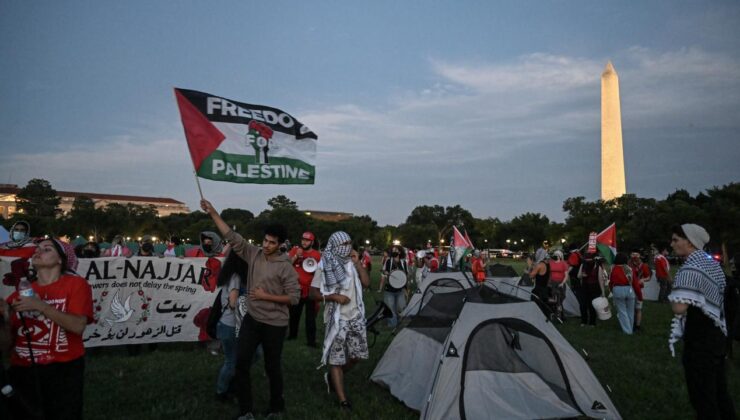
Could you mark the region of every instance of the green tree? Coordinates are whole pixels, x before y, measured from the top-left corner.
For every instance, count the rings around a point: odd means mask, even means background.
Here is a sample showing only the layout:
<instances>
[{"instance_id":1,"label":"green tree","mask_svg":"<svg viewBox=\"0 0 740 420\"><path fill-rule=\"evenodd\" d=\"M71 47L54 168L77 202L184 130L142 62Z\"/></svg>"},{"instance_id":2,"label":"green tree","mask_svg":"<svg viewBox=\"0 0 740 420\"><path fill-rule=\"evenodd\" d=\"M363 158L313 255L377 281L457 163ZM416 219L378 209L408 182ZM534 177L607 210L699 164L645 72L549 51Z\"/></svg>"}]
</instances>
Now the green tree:
<instances>
[{"instance_id":1,"label":"green tree","mask_svg":"<svg viewBox=\"0 0 740 420\"><path fill-rule=\"evenodd\" d=\"M269 199L267 203L273 210L280 209L284 209L299 210L296 202L291 200L287 197L283 195L279 195Z\"/></svg>"},{"instance_id":2,"label":"green tree","mask_svg":"<svg viewBox=\"0 0 740 420\"><path fill-rule=\"evenodd\" d=\"M19 211L29 216L42 217L56 217L59 211L58 207L60 202L58 195L49 182L43 179L31 179L28 183L16 196L16 203Z\"/></svg>"}]
</instances>

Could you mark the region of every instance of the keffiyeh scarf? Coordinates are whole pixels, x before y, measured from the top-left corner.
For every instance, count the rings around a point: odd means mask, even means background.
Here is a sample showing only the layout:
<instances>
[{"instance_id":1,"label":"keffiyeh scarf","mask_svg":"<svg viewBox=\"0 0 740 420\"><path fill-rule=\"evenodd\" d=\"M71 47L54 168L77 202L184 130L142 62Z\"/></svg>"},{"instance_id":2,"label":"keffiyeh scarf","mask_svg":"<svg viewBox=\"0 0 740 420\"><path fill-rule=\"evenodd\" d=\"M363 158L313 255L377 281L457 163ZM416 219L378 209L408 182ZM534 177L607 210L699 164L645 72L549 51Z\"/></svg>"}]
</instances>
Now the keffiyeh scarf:
<instances>
[{"instance_id":1,"label":"keffiyeh scarf","mask_svg":"<svg viewBox=\"0 0 740 420\"><path fill-rule=\"evenodd\" d=\"M351 238L346 232L338 231L331 235L328 241L327 246L322 254L321 259L323 266L324 280L326 289L331 289L338 284L342 289L347 289L348 277L344 267L349 261L350 254L352 249L350 242Z\"/></svg>"},{"instance_id":2,"label":"keffiyeh scarf","mask_svg":"<svg viewBox=\"0 0 740 420\"><path fill-rule=\"evenodd\" d=\"M726 285L725 275L719 264L715 261L702 250L697 250L690 255L677 273L672 287L672 291L668 298L671 302L688 304L697 307L718 326L726 336L727 332L724 310L724 292ZM685 316L675 315L672 323L669 344L672 353L674 353L673 344L680 340L683 335L685 320Z\"/></svg>"}]
</instances>

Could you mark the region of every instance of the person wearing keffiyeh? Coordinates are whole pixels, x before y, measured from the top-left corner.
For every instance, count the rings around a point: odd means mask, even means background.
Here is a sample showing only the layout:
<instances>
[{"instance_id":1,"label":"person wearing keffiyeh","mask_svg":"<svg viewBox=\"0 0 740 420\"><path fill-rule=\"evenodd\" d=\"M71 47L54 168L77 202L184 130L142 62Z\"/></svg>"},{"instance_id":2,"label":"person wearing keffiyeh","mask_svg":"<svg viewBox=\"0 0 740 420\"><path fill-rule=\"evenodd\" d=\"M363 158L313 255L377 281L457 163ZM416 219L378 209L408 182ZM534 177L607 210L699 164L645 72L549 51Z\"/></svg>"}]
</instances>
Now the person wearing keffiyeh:
<instances>
[{"instance_id":1,"label":"person wearing keffiyeh","mask_svg":"<svg viewBox=\"0 0 740 420\"><path fill-rule=\"evenodd\" d=\"M359 255L352 249L350 235L340 231L332 234L322 255L318 270L313 279L310 291L311 298L325 301L324 321L326 325L321 365L329 365L329 371L323 375L329 392L335 392L342 409L351 410L351 405L344 391L344 375L356 362L369 357L365 326L366 322L362 291L369 286L369 277L359 260Z\"/></svg>"},{"instance_id":2,"label":"person wearing keffiyeh","mask_svg":"<svg viewBox=\"0 0 740 420\"><path fill-rule=\"evenodd\" d=\"M725 344L727 332L724 310L724 290L726 286L725 275L718 263L702 250L704 246L709 240L709 235L703 227L693 224L684 224L673 228L671 243L674 253L686 260L675 276L672 293L668 296L674 315L669 345L673 354L676 341L683 340L683 355L682 359L690 401L699 419L735 419L734 407L727 388L725 361L726 349Z\"/></svg>"}]
</instances>

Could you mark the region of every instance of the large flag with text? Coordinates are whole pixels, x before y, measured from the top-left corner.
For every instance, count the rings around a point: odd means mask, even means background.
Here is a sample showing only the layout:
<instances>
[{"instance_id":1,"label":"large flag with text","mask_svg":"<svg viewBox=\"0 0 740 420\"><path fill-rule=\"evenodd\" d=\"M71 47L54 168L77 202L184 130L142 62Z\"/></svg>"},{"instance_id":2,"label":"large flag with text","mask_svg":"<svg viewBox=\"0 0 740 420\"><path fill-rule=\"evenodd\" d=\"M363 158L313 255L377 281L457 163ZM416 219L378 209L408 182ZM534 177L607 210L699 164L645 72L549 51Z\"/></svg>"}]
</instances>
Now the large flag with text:
<instances>
[{"instance_id":1,"label":"large flag with text","mask_svg":"<svg viewBox=\"0 0 740 420\"><path fill-rule=\"evenodd\" d=\"M265 184L313 184L315 179L315 168L317 137L309 128L284 111L275 108L238 102L198 91L175 88L175 94L194 168L199 177L219 181Z\"/></svg>"}]
</instances>

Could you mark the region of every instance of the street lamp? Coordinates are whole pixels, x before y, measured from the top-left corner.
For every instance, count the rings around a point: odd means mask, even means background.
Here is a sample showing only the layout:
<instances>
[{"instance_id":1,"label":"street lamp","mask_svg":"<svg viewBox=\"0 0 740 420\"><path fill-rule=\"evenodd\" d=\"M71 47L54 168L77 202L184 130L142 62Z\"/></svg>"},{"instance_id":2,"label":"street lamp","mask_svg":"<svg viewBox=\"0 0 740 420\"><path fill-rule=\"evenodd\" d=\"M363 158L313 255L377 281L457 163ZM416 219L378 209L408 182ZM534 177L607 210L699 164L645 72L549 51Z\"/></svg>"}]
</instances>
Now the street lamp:
<instances>
[{"instance_id":1,"label":"street lamp","mask_svg":"<svg viewBox=\"0 0 740 420\"><path fill-rule=\"evenodd\" d=\"M368 239L366 239L365 242L366 245L369 245L370 244L370 240Z\"/></svg>"}]
</instances>

